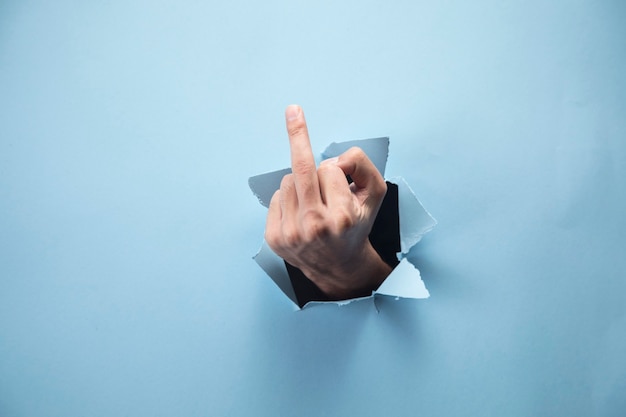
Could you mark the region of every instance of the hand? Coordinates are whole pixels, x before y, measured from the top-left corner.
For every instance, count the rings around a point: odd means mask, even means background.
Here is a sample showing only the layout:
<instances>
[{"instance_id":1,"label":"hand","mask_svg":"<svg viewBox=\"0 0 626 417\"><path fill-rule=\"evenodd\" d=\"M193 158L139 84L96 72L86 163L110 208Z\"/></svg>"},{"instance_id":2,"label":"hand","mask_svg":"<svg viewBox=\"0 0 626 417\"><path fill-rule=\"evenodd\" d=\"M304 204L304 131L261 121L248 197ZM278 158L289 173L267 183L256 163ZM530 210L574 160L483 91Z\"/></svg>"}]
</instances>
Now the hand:
<instances>
[{"instance_id":1,"label":"hand","mask_svg":"<svg viewBox=\"0 0 626 417\"><path fill-rule=\"evenodd\" d=\"M285 176L270 202L265 233L265 239L272 250L290 264L298 268L330 298L337 300L369 295L381 284L391 271L391 267L382 260L370 243L368 237L387 189L385 181L377 169L362 150L356 147L350 149L338 157L324 161L316 168L303 111L299 106L287 106L285 116L290 141L292 173ZM349 184L345 175L352 177L353 183Z\"/></svg>"}]
</instances>

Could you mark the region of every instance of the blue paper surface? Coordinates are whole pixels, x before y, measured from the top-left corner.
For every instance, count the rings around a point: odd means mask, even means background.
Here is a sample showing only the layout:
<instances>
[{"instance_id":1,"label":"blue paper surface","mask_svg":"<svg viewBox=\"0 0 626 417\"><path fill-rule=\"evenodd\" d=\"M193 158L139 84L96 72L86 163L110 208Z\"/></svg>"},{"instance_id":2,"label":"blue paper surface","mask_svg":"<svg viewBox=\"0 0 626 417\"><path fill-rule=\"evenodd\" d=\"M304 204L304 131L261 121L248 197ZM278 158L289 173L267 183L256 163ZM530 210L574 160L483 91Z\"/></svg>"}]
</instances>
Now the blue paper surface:
<instances>
[{"instance_id":1,"label":"blue paper surface","mask_svg":"<svg viewBox=\"0 0 626 417\"><path fill-rule=\"evenodd\" d=\"M253 415L346 416L622 416L626 407L626 279L626 50L626 8L621 1L476 1L214 2L162 1L56 2L8 0L0 3L0 416L248 416ZM377 299L377 310L368 304L324 305L294 313L284 297L250 258L260 244L266 212L246 186L249 176L290 165L283 110L291 102L304 106L314 150L344 138L391 137L386 177L402 176L439 223L407 256L419 269L431 296L426 300Z\"/></svg>"}]
</instances>

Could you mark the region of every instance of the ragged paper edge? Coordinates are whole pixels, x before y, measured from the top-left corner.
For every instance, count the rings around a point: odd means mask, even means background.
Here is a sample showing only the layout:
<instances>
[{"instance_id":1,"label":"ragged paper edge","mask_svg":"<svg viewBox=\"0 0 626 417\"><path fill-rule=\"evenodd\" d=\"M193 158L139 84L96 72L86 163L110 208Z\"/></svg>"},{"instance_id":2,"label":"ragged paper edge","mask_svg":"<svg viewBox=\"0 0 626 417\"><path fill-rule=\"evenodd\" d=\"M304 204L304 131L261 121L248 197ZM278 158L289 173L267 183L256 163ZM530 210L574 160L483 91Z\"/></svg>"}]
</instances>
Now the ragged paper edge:
<instances>
[{"instance_id":1,"label":"ragged paper edge","mask_svg":"<svg viewBox=\"0 0 626 417\"><path fill-rule=\"evenodd\" d=\"M298 307L298 301L283 259L274 253L264 240L258 252L253 258L256 262L266 273L289 299Z\"/></svg>"},{"instance_id":2,"label":"ragged paper edge","mask_svg":"<svg viewBox=\"0 0 626 417\"><path fill-rule=\"evenodd\" d=\"M248 178L248 184L253 193L264 207L268 208L271 199L275 191L279 189L283 177L292 172L291 168L287 168L266 173Z\"/></svg>"},{"instance_id":3,"label":"ragged paper edge","mask_svg":"<svg viewBox=\"0 0 626 417\"><path fill-rule=\"evenodd\" d=\"M362 300L373 299L376 295L403 298L421 299L430 297L418 269L405 258L410 249L428 232L434 228L437 222L423 206L411 188L401 176L388 180L398 185L398 199L400 230L401 250L397 255L400 262L376 291L369 296L337 301L311 301L304 305L302 309L316 305L332 303L341 306ZM298 309L300 308L283 259L274 253L264 240L258 252L253 258ZM322 160L337 156L354 146L361 147L383 175L388 155L389 138L378 138L335 143L330 144L322 154ZM291 168L288 168L251 177L248 182L252 191L263 206L268 207L272 196L279 188L283 176L291 172Z\"/></svg>"},{"instance_id":4,"label":"ragged paper edge","mask_svg":"<svg viewBox=\"0 0 626 417\"><path fill-rule=\"evenodd\" d=\"M388 296L397 299L402 298L421 299L428 298L430 295L422 279L419 270L404 257L376 291L369 296L336 301L311 301L305 304L302 309L311 307L318 304L335 304L339 306L344 306L354 302L371 299L376 296ZM266 242L264 241L259 251L253 258L262 269L271 277L274 282L281 290L293 303L296 308L300 310L284 261L270 249Z\"/></svg>"},{"instance_id":5,"label":"ragged paper edge","mask_svg":"<svg viewBox=\"0 0 626 417\"><path fill-rule=\"evenodd\" d=\"M422 237L436 226L437 222L429 212L424 207L406 181L401 177L394 177L388 180L398 186L398 204L400 228L401 247L401 251L398 258L399 260L409 252L411 248L417 244L422 238Z\"/></svg>"},{"instance_id":6,"label":"ragged paper edge","mask_svg":"<svg viewBox=\"0 0 626 417\"><path fill-rule=\"evenodd\" d=\"M381 285L372 295L384 295L399 298L407 298L420 299L429 298L430 295L421 277L420 271L411 263L405 258L403 258Z\"/></svg>"},{"instance_id":7,"label":"ragged paper edge","mask_svg":"<svg viewBox=\"0 0 626 417\"><path fill-rule=\"evenodd\" d=\"M389 137L378 137L380 138L365 139L342 142L332 142L321 154L323 160L339 156L348 150L353 147L357 147L361 148L376 167L384 178L389 149Z\"/></svg>"},{"instance_id":8,"label":"ragged paper edge","mask_svg":"<svg viewBox=\"0 0 626 417\"><path fill-rule=\"evenodd\" d=\"M379 171L384 176L388 155L389 141L389 137L379 137L379 138L356 140L344 142L333 142L322 152L321 158L316 161L318 163L323 160L338 156L354 146L360 147L368 156L372 161ZM287 174L292 173L291 168L285 168L280 170L269 172L251 177L248 179L248 184L253 193L262 205L267 208L275 191L279 189L282 178Z\"/></svg>"}]
</instances>

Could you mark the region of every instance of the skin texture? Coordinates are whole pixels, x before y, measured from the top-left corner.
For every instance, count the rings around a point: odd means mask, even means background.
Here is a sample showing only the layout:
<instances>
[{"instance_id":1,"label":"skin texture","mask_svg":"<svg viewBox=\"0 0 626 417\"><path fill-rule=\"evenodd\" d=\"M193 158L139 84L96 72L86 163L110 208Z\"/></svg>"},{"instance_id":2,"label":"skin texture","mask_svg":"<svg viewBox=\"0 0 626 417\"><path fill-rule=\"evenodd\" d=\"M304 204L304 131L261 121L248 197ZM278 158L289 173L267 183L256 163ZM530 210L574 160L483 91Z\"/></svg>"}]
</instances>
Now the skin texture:
<instances>
[{"instance_id":1,"label":"skin texture","mask_svg":"<svg viewBox=\"0 0 626 417\"><path fill-rule=\"evenodd\" d=\"M331 299L338 300L370 295L391 272L391 267L384 262L370 244L368 237L387 189L385 181L374 165L360 148L353 147L338 157L326 160L316 168L303 111L298 105L287 106L285 114L291 150L292 173L285 176L270 202L265 233L266 242L274 252L292 265L297 267ZM351 176L353 183L348 185L346 174Z\"/></svg>"}]
</instances>

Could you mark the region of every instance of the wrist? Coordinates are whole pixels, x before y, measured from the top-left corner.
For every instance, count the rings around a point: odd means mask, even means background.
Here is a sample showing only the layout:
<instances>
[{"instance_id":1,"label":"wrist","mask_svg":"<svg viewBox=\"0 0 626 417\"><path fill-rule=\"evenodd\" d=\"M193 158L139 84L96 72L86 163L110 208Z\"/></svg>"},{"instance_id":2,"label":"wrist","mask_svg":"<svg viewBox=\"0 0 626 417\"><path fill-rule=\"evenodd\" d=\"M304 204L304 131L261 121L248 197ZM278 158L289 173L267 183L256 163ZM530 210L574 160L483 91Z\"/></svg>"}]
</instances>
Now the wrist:
<instances>
[{"instance_id":1,"label":"wrist","mask_svg":"<svg viewBox=\"0 0 626 417\"><path fill-rule=\"evenodd\" d=\"M317 285L322 292L331 300L341 300L368 296L377 289L391 272L392 268L383 260L372 246L368 239L360 250L355 252L354 255L347 259L342 268L335 268L331 274L303 270L306 276Z\"/></svg>"}]
</instances>

